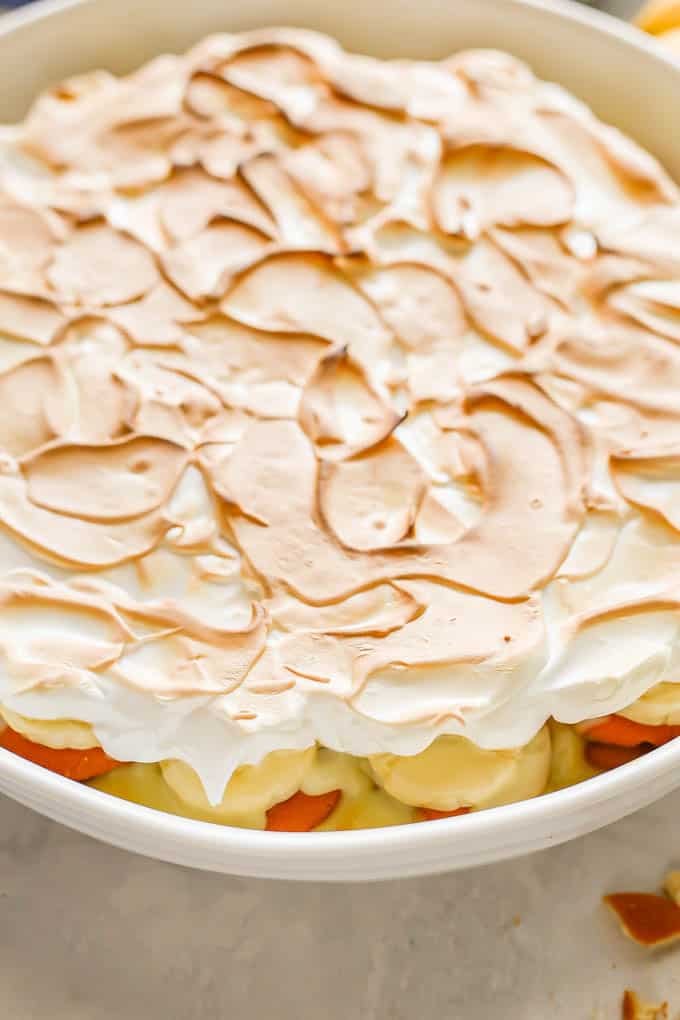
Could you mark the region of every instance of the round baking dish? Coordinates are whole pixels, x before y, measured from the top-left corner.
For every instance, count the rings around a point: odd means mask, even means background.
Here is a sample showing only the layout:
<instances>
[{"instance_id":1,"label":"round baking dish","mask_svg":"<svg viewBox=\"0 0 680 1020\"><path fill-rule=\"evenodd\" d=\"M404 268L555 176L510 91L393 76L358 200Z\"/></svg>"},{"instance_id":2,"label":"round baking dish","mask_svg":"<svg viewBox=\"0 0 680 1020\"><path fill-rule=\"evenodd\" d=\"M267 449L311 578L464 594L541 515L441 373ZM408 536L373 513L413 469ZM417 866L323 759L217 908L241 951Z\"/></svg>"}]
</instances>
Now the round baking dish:
<instances>
[{"instance_id":1,"label":"round baking dish","mask_svg":"<svg viewBox=\"0 0 680 1020\"><path fill-rule=\"evenodd\" d=\"M250 0L249 5L225 4L224 0L197 0L173 9L171 18L163 0L44 0L26 10L7 15L0 22L0 120L20 118L34 93L59 77L101 65L124 71L163 50L181 50L208 33L281 23L316 28L336 36L347 48L389 56L438 57L470 45L503 48L528 61L540 76L557 80L590 104L599 116L616 124L661 158L670 172L680 179L680 138L671 129L680 93L680 68L642 34L607 17L577 6L538 0L421 0L416 6L409 0L347 0L320 6L316 0ZM371 880L439 872L491 862L563 842L607 824L655 800L680 785L680 741L675 741L643 758L577 786L525 802L428 824L360 831L288 834L225 827L174 817L123 801L61 778L0 749L0 790L43 814L111 844L179 864L238 875L305 880Z\"/></svg>"}]
</instances>

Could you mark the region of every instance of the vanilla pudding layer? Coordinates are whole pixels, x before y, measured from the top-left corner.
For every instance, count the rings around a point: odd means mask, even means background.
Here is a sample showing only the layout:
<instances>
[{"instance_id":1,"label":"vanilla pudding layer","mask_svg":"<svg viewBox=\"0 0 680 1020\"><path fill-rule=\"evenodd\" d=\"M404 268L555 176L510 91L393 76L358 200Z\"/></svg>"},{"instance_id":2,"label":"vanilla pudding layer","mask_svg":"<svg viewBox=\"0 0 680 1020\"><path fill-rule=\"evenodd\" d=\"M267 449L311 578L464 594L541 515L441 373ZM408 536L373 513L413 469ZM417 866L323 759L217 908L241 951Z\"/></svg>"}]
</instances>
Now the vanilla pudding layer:
<instances>
[{"instance_id":1,"label":"vanilla pudding layer","mask_svg":"<svg viewBox=\"0 0 680 1020\"><path fill-rule=\"evenodd\" d=\"M312 797L339 791L338 802L318 830L377 827L423 820L422 808L444 813L474 811L510 803L577 783L598 773L588 762L583 737L570 727L553 722L543 728L526 747L501 751L483 750L461 736L441 736L424 751L409 757L381 754L360 758L313 746L302 751L275 751L254 766L240 766L233 774L219 803L211 805L197 772L177 759L154 765L136 764L116 767L90 784L100 790L153 808L196 819L260 829L267 828L267 811L300 792ZM45 722L17 716L4 709L5 722L32 742L57 750L78 747L85 749L97 746L92 730L82 724L68 721Z\"/></svg>"},{"instance_id":2,"label":"vanilla pudding layer","mask_svg":"<svg viewBox=\"0 0 680 1020\"><path fill-rule=\"evenodd\" d=\"M184 56L162 56L126 79L96 72L63 83L39 97L23 124L3 130L0 183L0 701L10 725L27 719L37 744L100 745L113 759L145 765L186 805L217 812L232 779L274 753L297 752L290 761L349 754L375 791L402 804L438 807L456 801L450 789L433 794L442 747L472 784L455 795L478 806L539 793L550 783L546 727L624 713L633 720L672 719L679 644L680 480L680 211L677 188L654 159L571 97L505 54L464 52L440 63L377 61L347 54L325 36L282 29L208 38ZM495 752L492 780L473 786L481 753ZM44 728L67 720L68 738Z\"/></svg>"}]
</instances>

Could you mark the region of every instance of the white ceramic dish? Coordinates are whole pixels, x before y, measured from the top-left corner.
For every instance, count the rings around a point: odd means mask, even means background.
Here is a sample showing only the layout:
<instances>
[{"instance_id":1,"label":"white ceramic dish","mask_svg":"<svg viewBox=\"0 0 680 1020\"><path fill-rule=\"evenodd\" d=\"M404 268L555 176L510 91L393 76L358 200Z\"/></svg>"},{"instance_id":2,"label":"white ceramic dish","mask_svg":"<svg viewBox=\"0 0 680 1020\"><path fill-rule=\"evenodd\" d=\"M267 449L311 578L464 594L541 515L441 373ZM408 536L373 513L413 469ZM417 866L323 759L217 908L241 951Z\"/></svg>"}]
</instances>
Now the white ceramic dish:
<instances>
[{"instance_id":1,"label":"white ceramic dish","mask_svg":"<svg viewBox=\"0 0 680 1020\"><path fill-rule=\"evenodd\" d=\"M295 24L327 31L350 48L379 55L437 57L463 47L488 46L506 49L528 61L540 76L557 80L590 104L601 117L615 123L660 157L672 174L680 179L680 136L672 130L680 94L680 69L638 31L577 5L539 0L455 0L330 0L249 0L248 4L210 0L168 5L167 0L49 0L2 18L0 26L0 120L21 117L31 97L51 80L98 65L125 71L162 50L180 50L208 32L277 24ZM54 775L0 749L0 790L35 810L109 843L179 864L228 873L273 878L317 880L368 880L440 872L508 858L566 841L614 821L680 786L680 740L641 759L579 786L530 801L431 824L341 833L283 834L223 827L177 818L112 798Z\"/></svg>"}]
</instances>

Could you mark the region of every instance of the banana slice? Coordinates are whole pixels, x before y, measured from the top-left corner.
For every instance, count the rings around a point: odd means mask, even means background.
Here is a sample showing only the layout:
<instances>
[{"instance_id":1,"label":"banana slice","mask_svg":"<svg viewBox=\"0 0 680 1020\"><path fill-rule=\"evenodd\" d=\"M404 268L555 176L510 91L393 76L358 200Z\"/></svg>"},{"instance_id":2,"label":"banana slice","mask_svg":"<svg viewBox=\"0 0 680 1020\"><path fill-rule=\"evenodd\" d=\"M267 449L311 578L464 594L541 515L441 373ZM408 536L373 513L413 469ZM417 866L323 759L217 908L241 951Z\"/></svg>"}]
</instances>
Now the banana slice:
<instances>
[{"instance_id":1,"label":"banana slice","mask_svg":"<svg viewBox=\"0 0 680 1020\"><path fill-rule=\"evenodd\" d=\"M589 765L585 757L585 740L573 726L550 720L549 724L551 737L552 757L550 775L548 785L548 791L555 791L581 782L598 774L598 770Z\"/></svg>"},{"instance_id":2,"label":"banana slice","mask_svg":"<svg viewBox=\"0 0 680 1020\"><path fill-rule=\"evenodd\" d=\"M307 774L313 765L316 754L316 745L303 751L288 750L271 752L258 765L246 765L238 768L228 783L222 802L215 806L209 803L199 776L189 765L177 760L171 760L161 763L163 778L177 796L193 810L222 821L251 815L255 821L263 821L264 813L275 804L285 801L300 789Z\"/></svg>"},{"instance_id":3,"label":"banana slice","mask_svg":"<svg viewBox=\"0 0 680 1020\"><path fill-rule=\"evenodd\" d=\"M649 725L680 725L680 683L672 683L664 682L654 686L630 706L618 714L633 721Z\"/></svg>"},{"instance_id":4,"label":"banana slice","mask_svg":"<svg viewBox=\"0 0 680 1020\"><path fill-rule=\"evenodd\" d=\"M407 804L448 811L464 807L482 808L502 805L535 796L545 791L551 768L551 742L548 727L543 727L530 743L521 748L504 750L485 750L460 736L440 736L424 752L407 757L384 754L373 755L369 759L377 781L388 793Z\"/></svg>"},{"instance_id":5,"label":"banana slice","mask_svg":"<svg viewBox=\"0 0 680 1020\"><path fill-rule=\"evenodd\" d=\"M70 719L52 720L42 720L30 718L15 713L4 706L0 706L0 716L7 724L12 729L29 740L56 750L67 749L85 750L100 746L92 728L89 724Z\"/></svg>"},{"instance_id":6,"label":"banana slice","mask_svg":"<svg viewBox=\"0 0 680 1020\"><path fill-rule=\"evenodd\" d=\"M307 771L300 787L305 794L315 796L340 789L345 797L356 798L374 788L370 767L365 759L325 748L319 747L313 762Z\"/></svg>"},{"instance_id":7,"label":"banana slice","mask_svg":"<svg viewBox=\"0 0 680 1020\"><path fill-rule=\"evenodd\" d=\"M383 790L375 787L365 760L320 748L313 766L307 774L301 787L306 794L315 795L334 789L342 789L342 799L330 817L317 828L321 831L348 830L406 824L415 820L415 809L398 801ZM262 811L235 816L210 814L206 809L193 809L176 795L163 777L160 766L153 764L124 765L89 782L88 785L108 794L171 814L222 824L231 824L233 818L246 827L263 829L266 823L266 814Z\"/></svg>"}]
</instances>

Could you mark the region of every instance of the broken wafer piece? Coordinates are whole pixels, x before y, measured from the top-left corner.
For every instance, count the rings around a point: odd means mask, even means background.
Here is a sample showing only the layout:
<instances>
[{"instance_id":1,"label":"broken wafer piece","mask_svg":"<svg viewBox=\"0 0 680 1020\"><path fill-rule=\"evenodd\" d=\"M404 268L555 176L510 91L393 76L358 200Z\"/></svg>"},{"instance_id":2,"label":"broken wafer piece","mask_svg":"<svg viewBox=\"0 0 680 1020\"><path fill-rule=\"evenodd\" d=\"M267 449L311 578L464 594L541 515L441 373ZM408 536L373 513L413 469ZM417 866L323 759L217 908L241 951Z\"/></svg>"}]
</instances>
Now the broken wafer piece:
<instances>
[{"instance_id":1,"label":"broken wafer piece","mask_svg":"<svg viewBox=\"0 0 680 1020\"><path fill-rule=\"evenodd\" d=\"M668 1003L664 1002L657 1004L646 1002L640 999L637 994L633 991L625 989L622 1003L622 1020L665 1020L668 1016Z\"/></svg>"},{"instance_id":2,"label":"broken wafer piece","mask_svg":"<svg viewBox=\"0 0 680 1020\"><path fill-rule=\"evenodd\" d=\"M639 944L651 948L672 943L680 938L680 906L666 897L654 894L634 892L624 892L607 895L602 901L614 912L621 925L624 934Z\"/></svg>"}]
</instances>

